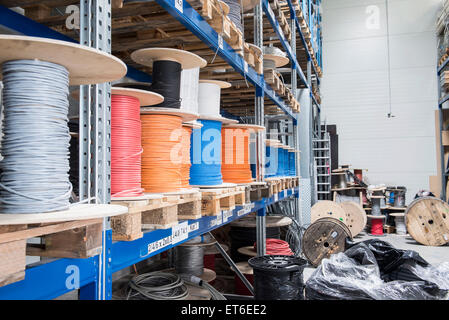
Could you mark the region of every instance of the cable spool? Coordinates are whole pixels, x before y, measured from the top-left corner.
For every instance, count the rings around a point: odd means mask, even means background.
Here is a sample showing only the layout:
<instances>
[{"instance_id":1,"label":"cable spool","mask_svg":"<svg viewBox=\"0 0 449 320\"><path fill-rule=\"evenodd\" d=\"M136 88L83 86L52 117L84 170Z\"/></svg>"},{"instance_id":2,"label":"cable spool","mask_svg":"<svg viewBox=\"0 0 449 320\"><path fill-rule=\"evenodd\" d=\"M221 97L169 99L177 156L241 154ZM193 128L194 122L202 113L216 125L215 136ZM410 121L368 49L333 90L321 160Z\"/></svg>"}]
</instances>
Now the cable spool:
<instances>
[{"instance_id":1,"label":"cable spool","mask_svg":"<svg viewBox=\"0 0 449 320\"><path fill-rule=\"evenodd\" d=\"M141 114L142 132L142 144L143 150L142 157L142 186L147 193L159 193L179 191L182 187L182 158L180 154L174 154L173 150L178 150L181 146L182 122L182 117L175 115L145 114Z\"/></svg>"},{"instance_id":2,"label":"cable spool","mask_svg":"<svg viewBox=\"0 0 449 320\"><path fill-rule=\"evenodd\" d=\"M421 197L410 203L405 213L406 219L406 227L409 234L419 243L430 246L440 246L449 243L449 205L445 202L439 199L432 197Z\"/></svg>"},{"instance_id":3,"label":"cable spool","mask_svg":"<svg viewBox=\"0 0 449 320\"><path fill-rule=\"evenodd\" d=\"M307 261L298 257L288 256L264 256L252 258L248 261L249 265L254 269L254 285L255 293L254 298L257 300L304 300L304 292L303 271Z\"/></svg>"},{"instance_id":4,"label":"cable spool","mask_svg":"<svg viewBox=\"0 0 449 320\"><path fill-rule=\"evenodd\" d=\"M241 227L231 226L229 234L230 239L231 243L231 248L230 250L232 259L237 262L242 261L247 261L247 257L239 252L239 248L250 246L253 246L256 239L256 228ZM280 227L266 227L266 238L279 239L280 237Z\"/></svg>"},{"instance_id":5,"label":"cable spool","mask_svg":"<svg viewBox=\"0 0 449 320\"><path fill-rule=\"evenodd\" d=\"M190 185L200 186L219 185L223 183L221 171L221 128L222 124L220 121L206 120L197 120L204 126L198 129L193 129L193 133L191 137L191 145L192 145L190 153L192 164L190 168Z\"/></svg>"},{"instance_id":6,"label":"cable spool","mask_svg":"<svg viewBox=\"0 0 449 320\"><path fill-rule=\"evenodd\" d=\"M283 51L276 47L263 47L263 62L264 70L274 70L277 68L284 66L289 63L289 59L287 58L285 53Z\"/></svg>"},{"instance_id":7,"label":"cable spool","mask_svg":"<svg viewBox=\"0 0 449 320\"><path fill-rule=\"evenodd\" d=\"M157 104L163 101L163 97L156 93L136 89L124 88L112 88L111 105L111 197L138 197L143 195L143 190L141 186L141 155L143 151L141 143L141 135L140 104L147 105Z\"/></svg>"},{"instance_id":8,"label":"cable spool","mask_svg":"<svg viewBox=\"0 0 449 320\"><path fill-rule=\"evenodd\" d=\"M255 130L264 130L264 127L251 125L236 124L234 125L227 125L222 128L222 164L221 168L223 179L223 181L233 183L249 183L253 181L249 158L250 158L249 141L251 132Z\"/></svg>"},{"instance_id":9,"label":"cable spool","mask_svg":"<svg viewBox=\"0 0 449 320\"><path fill-rule=\"evenodd\" d=\"M333 218L325 217L326 218L321 218L312 223L306 230L303 236L302 247L302 251L311 264L316 267L321 263L322 259L329 258L331 254L342 252L345 250L346 238L352 238L350 230L344 223L339 220Z\"/></svg>"},{"instance_id":10,"label":"cable spool","mask_svg":"<svg viewBox=\"0 0 449 320\"><path fill-rule=\"evenodd\" d=\"M337 169L332 171L332 175L337 176L338 182L338 189L346 189L348 186L348 184L346 170L344 169Z\"/></svg>"},{"instance_id":11,"label":"cable spool","mask_svg":"<svg viewBox=\"0 0 449 320\"><path fill-rule=\"evenodd\" d=\"M221 0L228 5L229 9L228 17L235 25L240 31L243 36L244 32L242 22L242 13L241 0Z\"/></svg>"},{"instance_id":12,"label":"cable spool","mask_svg":"<svg viewBox=\"0 0 449 320\"><path fill-rule=\"evenodd\" d=\"M183 124L182 129L182 136L181 138L182 150L181 179L181 188L189 188L190 186L189 182L190 178L190 171L191 163L190 156L192 127L188 125Z\"/></svg>"},{"instance_id":13,"label":"cable spool","mask_svg":"<svg viewBox=\"0 0 449 320\"><path fill-rule=\"evenodd\" d=\"M389 213L391 214L389 215L394 217L395 224L396 234L401 235L406 235L407 233L407 229L405 223L405 214L403 213Z\"/></svg>"},{"instance_id":14,"label":"cable spool","mask_svg":"<svg viewBox=\"0 0 449 320\"><path fill-rule=\"evenodd\" d=\"M204 254L204 248L201 246L176 246L175 249L175 269L178 274L187 274L191 275L200 276L203 274L204 262L203 258Z\"/></svg>"},{"instance_id":15,"label":"cable spool","mask_svg":"<svg viewBox=\"0 0 449 320\"><path fill-rule=\"evenodd\" d=\"M333 201L325 200L321 200L314 204L311 209L311 221L312 223L318 220L318 219L328 217L336 219L344 223L346 219L346 215L345 211L340 204Z\"/></svg>"},{"instance_id":16,"label":"cable spool","mask_svg":"<svg viewBox=\"0 0 449 320\"><path fill-rule=\"evenodd\" d=\"M68 103L69 83L75 85L106 82L123 77L126 72L126 66L118 59L94 49L80 45L57 40L13 35L0 35L0 64L2 64L4 117L3 122L3 136L1 149L3 158L0 164L1 169L0 186L1 212L14 214L31 213L42 213L68 209L70 205L69 199L72 191L72 186L69 180L69 148L70 136L68 126ZM104 73L99 71L104 68L109 68ZM95 61L94 65L88 61Z\"/></svg>"},{"instance_id":17,"label":"cable spool","mask_svg":"<svg viewBox=\"0 0 449 320\"><path fill-rule=\"evenodd\" d=\"M179 109L181 105L180 93L181 89L181 70L195 68L204 67L207 63L204 59L190 52L182 50L165 48L148 48L135 51L131 54L131 59L136 62L143 65L148 66L153 68L152 76L153 80L150 90L160 94L164 97L164 101L160 104L154 105L154 107L165 108L172 108Z\"/></svg>"},{"instance_id":18,"label":"cable spool","mask_svg":"<svg viewBox=\"0 0 449 320\"><path fill-rule=\"evenodd\" d=\"M181 109L190 112L198 114L198 104L199 82L199 76L200 68L200 67L182 70L181 77L181 86L180 90L181 104Z\"/></svg>"},{"instance_id":19,"label":"cable spool","mask_svg":"<svg viewBox=\"0 0 449 320\"><path fill-rule=\"evenodd\" d=\"M206 120L213 120L231 123L235 123L238 121L230 120L220 116L220 107L221 89L227 88L231 87L231 84L227 82L214 80L199 80L198 99L198 113L200 114L200 118Z\"/></svg>"},{"instance_id":20,"label":"cable spool","mask_svg":"<svg viewBox=\"0 0 449 320\"><path fill-rule=\"evenodd\" d=\"M405 201L406 187L397 187L394 191L394 199L393 206L396 208L401 208L405 207Z\"/></svg>"},{"instance_id":21,"label":"cable spool","mask_svg":"<svg viewBox=\"0 0 449 320\"><path fill-rule=\"evenodd\" d=\"M220 252L216 247L217 246L206 246L204 250L204 267L213 271L215 271L215 267L216 259L217 257L221 257L221 253ZM229 253L229 249L228 246L224 244L220 244L225 251Z\"/></svg>"},{"instance_id":22,"label":"cable spool","mask_svg":"<svg viewBox=\"0 0 449 320\"><path fill-rule=\"evenodd\" d=\"M71 121L70 120L68 124L71 138L70 139L70 144L69 149L70 159L69 163L70 167L69 172L69 180L72 185L73 189L73 193L77 196L79 196L79 123Z\"/></svg>"},{"instance_id":23,"label":"cable spool","mask_svg":"<svg viewBox=\"0 0 449 320\"><path fill-rule=\"evenodd\" d=\"M294 149L290 149L289 151L288 149L289 165L289 176L296 176L296 168L295 153Z\"/></svg>"},{"instance_id":24,"label":"cable spool","mask_svg":"<svg viewBox=\"0 0 449 320\"><path fill-rule=\"evenodd\" d=\"M267 139L265 140L266 144L266 151L265 172L265 177L273 177L277 175L279 164L279 142L276 140L271 139Z\"/></svg>"},{"instance_id":25,"label":"cable spool","mask_svg":"<svg viewBox=\"0 0 449 320\"><path fill-rule=\"evenodd\" d=\"M365 228L367 221L366 213L362 206L357 203L349 201L339 203L345 212L345 219L344 223L350 230L353 237L357 236L361 231Z\"/></svg>"},{"instance_id":26,"label":"cable spool","mask_svg":"<svg viewBox=\"0 0 449 320\"><path fill-rule=\"evenodd\" d=\"M244 261L236 263L236 265L239 270L245 277L249 282L250 284L254 286L254 275L253 268L249 266L248 262L247 261ZM252 294L235 272L234 280L235 290L235 294L240 295L248 296L252 296Z\"/></svg>"}]
</instances>

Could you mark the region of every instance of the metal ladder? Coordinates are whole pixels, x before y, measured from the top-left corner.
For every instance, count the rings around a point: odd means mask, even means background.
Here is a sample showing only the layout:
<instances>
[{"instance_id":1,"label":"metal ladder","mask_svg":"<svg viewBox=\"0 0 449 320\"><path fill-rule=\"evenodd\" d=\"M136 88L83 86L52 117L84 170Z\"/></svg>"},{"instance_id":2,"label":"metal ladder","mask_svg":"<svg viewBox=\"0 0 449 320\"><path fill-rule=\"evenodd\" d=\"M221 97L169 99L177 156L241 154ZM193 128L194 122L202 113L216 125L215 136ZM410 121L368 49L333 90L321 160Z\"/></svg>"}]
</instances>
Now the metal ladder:
<instances>
[{"instance_id":1,"label":"metal ladder","mask_svg":"<svg viewBox=\"0 0 449 320\"><path fill-rule=\"evenodd\" d=\"M316 178L317 200L331 200L331 153L330 136L327 130L327 126L324 122L325 129L321 133L321 137L312 140L313 144L313 150L315 165L317 172Z\"/></svg>"}]
</instances>

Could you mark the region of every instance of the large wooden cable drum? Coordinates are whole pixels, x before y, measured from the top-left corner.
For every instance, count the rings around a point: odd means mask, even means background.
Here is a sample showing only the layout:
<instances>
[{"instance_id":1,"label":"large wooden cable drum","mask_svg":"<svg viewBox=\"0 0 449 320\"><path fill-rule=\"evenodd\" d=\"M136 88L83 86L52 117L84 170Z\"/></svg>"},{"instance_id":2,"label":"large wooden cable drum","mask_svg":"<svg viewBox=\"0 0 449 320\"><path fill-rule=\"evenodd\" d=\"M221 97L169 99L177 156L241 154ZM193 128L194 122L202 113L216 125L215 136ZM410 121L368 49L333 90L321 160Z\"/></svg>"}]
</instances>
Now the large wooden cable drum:
<instances>
[{"instance_id":1,"label":"large wooden cable drum","mask_svg":"<svg viewBox=\"0 0 449 320\"><path fill-rule=\"evenodd\" d=\"M311 221L312 223L321 218L328 217L334 218L344 223L346 219L346 214L344 210L339 203L327 200L323 200L314 204L311 209Z\"/></svg>"},{"instance_id":2,"label":"large wooden cable drum","mask_svg":"<svg viewBox=\"0 0 449 320\"><path fill-rule=\"evenodd\" d=\"M423 197L415 200L409 205L405 214L406 225L408 233L418 242L425 245L434 246L440 246L449 243L449 205L445 202L439 199L432 197Z\"/></svg>"},{"instance_id":3,"label":"large wooden cable drum","mask_svg":"<svg viewBox=\"0 0 449 320\"><path fill-rule=\"evenodd\" d=\"M358 204L354 202L350 201L339 203L345 212L345 220L344 222L350 230L353 237L357 236L365 227L367 222L367 218L365 210Z\"/></svg>"},{"instance_id":4,"label":"large wooden cable drum","mask_svg":"<svg viewBox=\"0 0 449 320\"><path fill-rule=\"evenodd\" d=\"M324 217L317 220L308 227L303 236L302 245L302 250L305 256L314 267L318 266L324 258L329 258L331 254L342 252L345 250L345 245L347 237L352 238L351 233L347 226L342 222L336 219L328 217Z\"/></svg>"}]
</instances>

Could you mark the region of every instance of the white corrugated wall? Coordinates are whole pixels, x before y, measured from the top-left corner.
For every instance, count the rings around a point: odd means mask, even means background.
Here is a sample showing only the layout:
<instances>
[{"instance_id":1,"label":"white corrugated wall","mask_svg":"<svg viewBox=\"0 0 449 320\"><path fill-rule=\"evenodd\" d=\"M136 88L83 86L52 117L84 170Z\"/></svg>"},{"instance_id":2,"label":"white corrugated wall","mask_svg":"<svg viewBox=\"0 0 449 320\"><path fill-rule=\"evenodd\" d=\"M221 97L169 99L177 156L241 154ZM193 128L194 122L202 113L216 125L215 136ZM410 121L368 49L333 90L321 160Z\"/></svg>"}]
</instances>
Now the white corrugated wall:
<instances>
[{"instance_id":1,"label":"white corrugated wall","mask_svg":"<svg viewBox=\"0 0 449 320\"><path fill-rule=\"evenodd\" d=\"M388 33L387 29L387 9L386 0L323 0L323 61L324 73L321 92L323 97L322 118L329 124L336 124L339 137L339 164L352 164L354 168L366 168L369 182L374 184L403 185L408 188L407 201L408 203L419 189L429 189L429 176L436 174L434 119L434 111L437 107L437 79L436 74L437 42L434 30L437 14L442 5L442 0L388 0ZM387 117L390 107L390 89L391 91L391 107L394 118ZM388 54L388 40L390 49ZM388 74L390 69L390 81Z\"/></svg>"}]
</instances>

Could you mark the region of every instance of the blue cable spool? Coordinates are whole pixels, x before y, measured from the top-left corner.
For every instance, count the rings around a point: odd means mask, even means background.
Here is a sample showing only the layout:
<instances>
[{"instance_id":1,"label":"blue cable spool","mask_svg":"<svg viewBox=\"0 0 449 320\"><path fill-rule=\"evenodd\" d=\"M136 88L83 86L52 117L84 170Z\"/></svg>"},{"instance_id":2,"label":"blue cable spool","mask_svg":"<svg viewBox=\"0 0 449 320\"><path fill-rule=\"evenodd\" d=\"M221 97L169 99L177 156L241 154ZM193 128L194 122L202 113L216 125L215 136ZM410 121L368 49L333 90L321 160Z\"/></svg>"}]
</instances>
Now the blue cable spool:
<instances>
[{"instance_id":1,"label":"blue cable spool","mask_svg":"<svg viewBox=\"0 0 449 320\"><path fill-rule=\"evenodd\" d=\"M290 166L289 175L291 176L295 176L295 170L296 172L295 163L295 152L289 152L289 162Z\"/></svg>"},{"instance_id":2,"label":"blue cable spool","mask_svg":"<svg viewBox=\"0 0 449 320\"><path fill-rule=\"evenodd\" d=\"M190 170L190 185L202 185L206 186L213 185L220 185L223 183L221 171L221 132L222 124L220 121L206 120L198 120L203 126L197 129L193 129L191 137L191 152L190 152L192 164Z\"/></svg>"},{"instance_id":3,"label":"blue cable spool","mask_svg":"<svg viewBox=\"0 0 449 320\"><path fill-rule=\"evenodd\" d=\"M278 164L278 168L276 176L284 176L285 174L285 169L286 165L285 160L285 152L286 150L282 148L278 148L279 159Z\"/></svg>"},{"instance_id":4,"label":"blue cable spool","mask_svg":"<svg viewBox=\"0 0 449 320\"><path fill-rule=\"evenodd\" d=\"M275 177L278 169L278 149L273 147L274 146L266 146L266 150L265 169L265 177Z\"/></svg>"}]
</instances>

